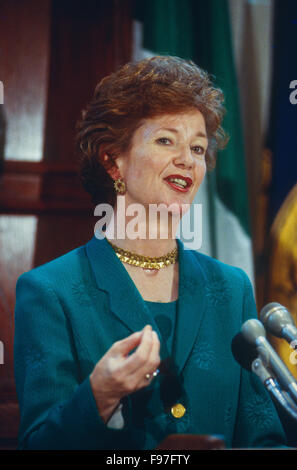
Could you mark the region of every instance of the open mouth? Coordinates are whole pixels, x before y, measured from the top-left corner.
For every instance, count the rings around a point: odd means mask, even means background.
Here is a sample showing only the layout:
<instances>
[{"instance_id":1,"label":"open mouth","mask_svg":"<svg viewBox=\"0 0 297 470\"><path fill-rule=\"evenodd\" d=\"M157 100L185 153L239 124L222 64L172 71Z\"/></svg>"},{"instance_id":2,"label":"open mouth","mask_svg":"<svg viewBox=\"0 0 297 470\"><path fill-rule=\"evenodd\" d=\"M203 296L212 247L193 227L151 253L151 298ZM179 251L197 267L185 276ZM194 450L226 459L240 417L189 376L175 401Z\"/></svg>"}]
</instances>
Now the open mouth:
<instances>
[{"instance_id":1,"label":"open mouth","mask_svg":"<svg viewBox=\"0 0 297 470\"><path fill-rule=\"evenodd\" d=\"M187 192L192 185L192 181L191 178L180 176L182 175L171 175L164 179L168 184L170 186L174 189L183 192Z\"/></svg>"}]
</instances>

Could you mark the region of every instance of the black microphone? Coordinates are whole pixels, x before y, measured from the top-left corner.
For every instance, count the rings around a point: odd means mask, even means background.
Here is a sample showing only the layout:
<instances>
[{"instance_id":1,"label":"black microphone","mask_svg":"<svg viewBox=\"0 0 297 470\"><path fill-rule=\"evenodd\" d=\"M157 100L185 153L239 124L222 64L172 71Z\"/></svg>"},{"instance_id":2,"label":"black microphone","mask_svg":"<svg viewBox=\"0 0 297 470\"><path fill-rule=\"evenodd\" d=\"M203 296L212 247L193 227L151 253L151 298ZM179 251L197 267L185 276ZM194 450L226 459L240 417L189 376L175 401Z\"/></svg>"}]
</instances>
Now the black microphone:
<instances>
[{"instance_id":1,"label":"black microphone","mask_svg":"<svg viewBox=\"0 0 297 470\"><path fill-rule=\"evenodd\" d=\"M265 381L271 378L275 378L271 371L269 371L264 365L262 360L258 356L257 349L255 345L248 342L241 331L232 339L231 348L233 356L240 366L249 371L253 372L261 379L262 383L266 386Z\"/></svg>"},{"instance_id":2,"label":"black microphone","mask_svg":"<svg viewBox=\"0 0 297 470\"><path fill-rule=\"evenodd\" d=\"M289 312L285 307L280 304L276 302L272 302L263 307L260 313L260 319L263 324L268 332L273 335L280 338L284 338L289 344L293 341L297 341L297 329L295 325L294 320Z\"/></svg>"},{"instance_id":3,"label":"black microphone","mask_svg":"<svg viewBox=\"0 0 297 470\"><path fill-rule=\"evenodd\" d=\"M258 357L257 348L252 344L248 343L241 332L238 332L233 338L231 344L231 349L233 356L240 366L249 371L251 371L251 365L254 360Z\"/></svg>"},{"instance_id":4,"label":"black microphone","mask_svg":"<svg viewBox=\"0 0 297 470\"><path fill-rule=\"evenodd\" d=\"M297 421L297 409L295 404L286 392L282 391L277 381L271 372L271 371L266 368L261 358L257 356L257 349L254 344L248 343L241 331L232 339L231 348L233 356L240 366L256 374L273 399L277 401L293 419Z\"/></svg>"},{"instance_id":5,"label":"black microphone","mask_svg":"<svg viewBox=\"0 0 297 470\"><path fill-rule=\"evenodd\" d=\"M262 360L258 356L257 349L254 344L249 343L244 336L242 332L240 332L233 337L231 344L231 349L233 356L240 366L249 371L251 371L257 375L260 379L262 383L275 398L276 393L273 389L279 390L279 386L273 375L264 365ZM279 397L276 398L280 401Z\"/></svg>"},{"instance_id":6,"label":"black microphone","mask_svg":"<svg viewBox=\"0 0 297 470\"><path fill-rule=\"evenodd\" d=\"M272 370L285 390L287 390L292 396L297 403L297 384L293 376L275 351L267 340L266 337L266 333L263 324L259 321L255 319L248 320L242 325L241 332L247 341L256 347L257 352L264 364L268 369Z\"/></svg>"}]
</instances>

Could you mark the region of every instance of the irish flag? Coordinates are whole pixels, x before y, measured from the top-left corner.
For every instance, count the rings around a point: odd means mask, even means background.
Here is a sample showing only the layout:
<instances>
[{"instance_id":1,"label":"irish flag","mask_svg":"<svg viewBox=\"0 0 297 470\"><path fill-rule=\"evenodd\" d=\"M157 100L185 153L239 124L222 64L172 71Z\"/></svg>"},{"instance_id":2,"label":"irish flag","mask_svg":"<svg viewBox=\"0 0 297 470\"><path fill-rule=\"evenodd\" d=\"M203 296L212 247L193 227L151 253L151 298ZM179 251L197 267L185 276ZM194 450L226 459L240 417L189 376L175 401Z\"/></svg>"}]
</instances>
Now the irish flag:
<instances>
[{"instance_id":1,"label":"irish flag","mask_svg":"<svg viewBox=\"0 0 297 470\"><path fill-rule=\"evenodd\" d=\"M193 203L202 203L202 247L198 250L224 262L242 268L254 283L252 248L250 233L245 160L237 84L233 55L228 6L227 0L210 0L206 1L192 0L144 0L136 2L134 28L134 59L139 60L145 57L157 55L171 55L190 59L213 75L215 84L223 90L226 100L225 104L227 111L223 125L230 137L229 143L224 151L219 152L215 171L208 174Z\"/></svg>"}]
</instances>

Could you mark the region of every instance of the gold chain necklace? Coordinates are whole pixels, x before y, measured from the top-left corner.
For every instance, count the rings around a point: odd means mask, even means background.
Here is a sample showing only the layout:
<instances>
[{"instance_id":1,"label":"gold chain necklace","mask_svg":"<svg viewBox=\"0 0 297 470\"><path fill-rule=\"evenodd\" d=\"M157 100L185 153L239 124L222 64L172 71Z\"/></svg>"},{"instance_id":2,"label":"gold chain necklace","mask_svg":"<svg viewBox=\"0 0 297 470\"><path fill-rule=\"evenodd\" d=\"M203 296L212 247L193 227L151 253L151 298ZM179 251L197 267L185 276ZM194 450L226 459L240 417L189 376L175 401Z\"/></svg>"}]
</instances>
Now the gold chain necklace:
<instances>
[{"instance_id":1,"label":"gold chain necklace","mask_svg":"<svg viewBox=\"0 0 297 470\"><path fill-rule=\"evenodd\" d=\"M145 269L158 270L176 262L178 255L178 249L176 248L171 251L165 255L158 257L148 257L140 255L118 247L112 243L106 238L109 243L112 247L120 260L125 263Z\"/></svg>"}]
</instances>

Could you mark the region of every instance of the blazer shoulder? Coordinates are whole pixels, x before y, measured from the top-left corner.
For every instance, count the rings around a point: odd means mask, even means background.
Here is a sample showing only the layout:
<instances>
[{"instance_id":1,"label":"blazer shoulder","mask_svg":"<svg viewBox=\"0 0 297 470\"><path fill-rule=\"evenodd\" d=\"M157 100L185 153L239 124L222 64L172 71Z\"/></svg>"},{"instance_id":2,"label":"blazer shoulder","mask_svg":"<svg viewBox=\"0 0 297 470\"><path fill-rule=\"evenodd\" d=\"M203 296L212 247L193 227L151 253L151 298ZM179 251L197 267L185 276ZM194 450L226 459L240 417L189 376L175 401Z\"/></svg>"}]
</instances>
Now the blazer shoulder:
<instances>
[{"instance_id":1,"label":"blazer shoulder","mask_svg":"<svg viewBox=\"0 0 297 470\"><path fill-rule=\"evenodd\" d=\"M85 272L89 271L87 258L84 245L83 245L59 257L22 274L18 279L17 284L18 284L24 280L30 280L35 281L42 280L46 280L50 283L57 285L82 277Z\"/></svg>"},{"instance_id":2,"label":"blazer shoulder","mask_svg":"<svg viewBox=\"0 0 297 470\"><path fill-rule=\"evenodd\" d=\"M231 283L234 282L243 284L249 287L251 286L251 282L249 278L243 269L222 262L216 259L204 254L194 250L191 250L191 252L194 257L198 262L209 279L220 277L230 281Z\"/></svg>"}]
</instances>

